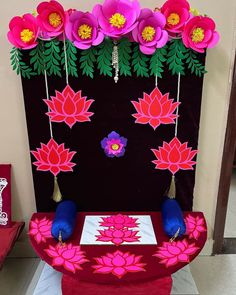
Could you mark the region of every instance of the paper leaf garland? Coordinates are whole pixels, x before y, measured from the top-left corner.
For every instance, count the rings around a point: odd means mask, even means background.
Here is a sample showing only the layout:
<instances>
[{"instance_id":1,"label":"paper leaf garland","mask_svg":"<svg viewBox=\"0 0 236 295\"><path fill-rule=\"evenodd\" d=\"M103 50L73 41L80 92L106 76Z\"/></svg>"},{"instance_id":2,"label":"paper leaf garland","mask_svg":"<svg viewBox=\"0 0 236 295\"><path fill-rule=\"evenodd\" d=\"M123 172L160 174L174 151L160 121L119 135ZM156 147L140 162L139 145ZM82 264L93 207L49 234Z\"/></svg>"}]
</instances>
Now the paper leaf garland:
<instances>
[{"instance_id":1,"label":"paper leaf garland","mask_svg":"<svg viewBox=\"0 0 236 295\"><path fill-rule=\"evenodd\" d=\"M135 44L133 51L132 62L133 68L137 75L139 78L139 76L144 77L149 77L148 69L148 65L149 57L145 55L141 52L139 48L139 44Z\"/></svg>"},{"instance_id":2,"label":"paper leaf garland","mask_svg":"<svg viewBox=\"0 0 236 295\"><path fill-rule=\"evenodd\" d=\"M164 71L164 63L166 60L167 50L167 46L164 46L166 47L156 49L155 53L152 56L150 60L150 75L156 76L160 78L162 78L162 74Z\"/></svg>"},{"instance_id":3,"label":"paper leaf garland","mask_svg":"<svg viewBox=\"0 0 236 295\"><path fill-rule=\"evenodd\" d=\"M44 51L43 42L40 40L39 39L38 46L31 50L30 53L30 64L34 66L33 67L34 71L36 71L38 75L43 74L44 74L45 66L44 57Z\"/></svg>"},{"instance_id":4,"label":"paper leaf garland","mask_svg":"<svg viewBox=\"0 0 236 295\"><path fill-rule=\"evenodd\" d=\"M93 78L94 76L94 69L95 67L97 50L93 47L92 47L86 50L82 51L81 52L81 56L79 61L80 63L80 69L82 69L82 74L85 75L90 76L88 77Z\"/></svg>"},{"instance_id":5,"label":"paper leaf garland","mask_svg":"<svg viewBox=\"0 0 236 295\"><path fill-rule=\"evenodd\" d=\"M178 74L184 75L185 74L184 70L184 61L185 57L184 53L186 52L186 48L183 44L181 40L182 39L175 39L171 41L169 45L169 50L167 56L167 63L169 67L169 69L172 73L173 75Z\"/></svg>"},{"instance_id":6,"label":"paper leaf garland","mask_svg":"<svg viewBox=\"0 0 236 295\"><path fill-rule=\"evenodd\" d=\"M185 55L186 61L185 61L188 65L188 69L190 69L192 74L194 73L195 75L200 77L204 75L204 74L208 72L205 69L205 65L202 65L201 62L199 62L197 55L193 50L188 48L186 51Z\"/></svg>"},{"instance_id":7,"label":"paper leaf garland","mask_svg":"<svg viewBox=\"0 0 236 295\"><path fill-rule=\"evenodd\" d=\"M67 61L68 75L74 77L78 77L77 64L76 66L77 56L77 49L73 44L73 43L68 40L66 40L66 47ZM61 66L62 64L64 71L65 69L65 52L63 51L61 55L62 59L61 60Z\"/></svg>"},{"instance_id":8,"label":"paper leaf garland","mask_svg":"<svg viewBox=\"0 0 236 295\"><path fill-rule=\"evenodd\" d=\"M99 70L101 75L109 76L112 77L112 58L113 44L111 40L109 39L105 39L103 43L98 46L98 48L97 55L98 53L97 62L97 66Z\"/></svg>"},{"instance_id":9,"label":"paper leaf garland","mask_svg":"<svg viewBox=\"0 0 236 295\"><path fill-rule=\"evenodd\" d=\"M61 67L60 65L61 61L59 41L58 41L54 39L50 41L44 43L45 49L44 53L45 57L44 60L46 68L47 73L49 76L53 75L57 76L62 77L61 72Z\"/></svg>"},{"instance_id":10,"label":"paper leaf garland","mask_svg":"<svg viewBox=\"0 0 236 295\"><path fill-rule=\"evenodd\" d=\"M131 76L131 64L130 66L131 54L132 50L131 47L131 43L128 39L124 38L119 41L118 49L119 61L119 65L120 75L129 76Z\"/></svg>"}]
</instances>

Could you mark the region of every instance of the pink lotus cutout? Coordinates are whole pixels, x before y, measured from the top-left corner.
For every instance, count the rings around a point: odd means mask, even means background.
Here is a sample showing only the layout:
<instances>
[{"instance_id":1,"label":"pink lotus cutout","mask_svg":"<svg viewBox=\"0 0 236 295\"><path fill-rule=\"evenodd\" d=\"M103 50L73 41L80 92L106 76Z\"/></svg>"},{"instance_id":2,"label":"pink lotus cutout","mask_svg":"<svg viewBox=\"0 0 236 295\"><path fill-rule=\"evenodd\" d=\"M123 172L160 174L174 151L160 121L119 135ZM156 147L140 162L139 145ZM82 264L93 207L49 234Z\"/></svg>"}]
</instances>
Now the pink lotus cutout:
<instances>
[{"instance_id":1,"label":"pink lotus cutout","mask_svg":"<svg viewBox=\"0 0 236 295\"><path fill-rule=\"evenodd\" d=\"M169 267L181 262L185 262L185 263L189 262L189 256L194 254L199 248L195 247L195 243L191 244L188 243L186 239L182 240L184 241L170 242L163 242L162 247L159 247L157 253L152 255L161 259L160 263L166 265L166 267Z\"/></svg>"},{"instance_id":2,"label":"pink lotus cutout","mask_svg":"<svg viewBox=\"0 0 236 295\"><path fill-rule=\"evenodd\" d=\"M135 256L134 254L130 254L129 252L124 253L120 251L116 251L113 253L107 253L106 255L99 258L94 258L98 264L91 266L95 269L94 273L104 274L108 274L110 273L119 278L120 280L126 273L130 272L132 273L136 272L145 271L144 266L147 264L141 263L140 262L142 256Z\"/></svg>"},{"instance_id":3,"label":"pink lotus cutout","mask_svg":"<svg viewBox=\"0 0 236 295\"><path fill-rule=\"evenodd\" d=\"M30 222L30 226L29 235L33 236L38 245L39 244L42 242L44 242L45 244L47 238L52 238L51 231L52 221L48 220L45 216L43 219L36 219Z\"/></svg>"},{"instance_id":4,"label":"pink lotus cutout","mask_svg":"<svg viewBox=\"0 0 236 295\"><path fill-rule=\"evenodd\" d=\"M90 261L86 259L85 258L84 252L80 250L80 246L74 246L70 243L71 244L66 244L62 247L59 243L54 247L50 245L49 244L49 249L45 249L45 251L48 255L49 256L53 258L52 262L52 266L62 266L67 270L74 273L77 271L75 270L81 270L82 268L80 265L84 263Z\"/></svg>"},{"instance_id":5,"label":"pink lotus cutout","mask_svg":"<svg viewBox=\"0 0 236 295\"><path fill-rule=\"evenodd\" d=\"M102 217L103 222L100 222L100 225L106 227L112 227L116 229L131 228L138 227L138 223L137 222L138 218L129 217L128 215L118 214L117 215L113 215L109 217Z\"/></svg>"},{"instance_id":6,"label":"pink lotus cutout","mask_svg":"<svg viewBox=\"0 0 236 295\"><path fill-rule=\"evenodd\" d=\"M138 231L129 230L125 229L120 230L111 228L110 228L106 230L99 230L97 231L101 234L96 236L97 237L97 241L110 242L110 241L116 245L118 246L125 242L135 242L139 241L140 236L137 236L138 232Z\"/></svg>"},{"instance_id":7,"label":"pink lotus cutout","mask_svg":"<svg viewBox=\"0 0 236 295\"><path fill-rule=\"evenodd\" d=\"M185 221L187 230L186 231L189 236L190 240L192 238L196 240L198 239L201 233L201 232L205 232L206 230L204 219L199 217L200 216L194 217L189 214L186 218Z\"/></svg>"},{"instance_id":8,"label":"pink lotus cutout","mask_svg":"<svg viewBox=\"0 0 236 295\"><path fill-rule=\"evenodd\" d=\"M90 118L94 113L88 111L91 105L95 101L91 99L86 101L86 97L82 97L81 90L75 93L71 87L68 84L62 92L56 91L56 97L51 96L51 100L44 100L50 109L50 112L45 113L50 117L51 122L64 122L71 128L77 122L83 122L90 121Z\"/></svg>"},{"instance_id":9,"label":"pink lotus cutout","mask_svg":"<svg viewBox=\"0 0 236 295\"><path fill-rule=\"evenodd\" d=\"M182 144L178 139L177 137L176 137L172 139L170 143L165 142L163 143L163 147L159 147L159 150L153 149L152 150L155 155L157 158L157 160L151 161L156 165L155 169L166 170L166 169L170 170L173 175L178 171L181 170L193 170L192 166L196 164L196 162L192 160L197 153L198 151L187 147L188 143L186 142Z\"/></svg>"},{"instance_id":10,"label":"pink lotus cutout","mask_svg":"<svg viewBox=\"0 0 236 295\"><path fill-rule=\"evenodd\" d=\"M135 108L137 112L131 116L136 118L135 123L143 124L147 124L151 125L154 130L161 124L175 124L174 118L175 120L178 116L174 113L177 107L181 103L177 102L173 103L174 99L169 99L169 93L163 95L157 87L149 95L144 92L143 99L139 99L139 102L131 101Z\"/></svg>"}]
</instances>

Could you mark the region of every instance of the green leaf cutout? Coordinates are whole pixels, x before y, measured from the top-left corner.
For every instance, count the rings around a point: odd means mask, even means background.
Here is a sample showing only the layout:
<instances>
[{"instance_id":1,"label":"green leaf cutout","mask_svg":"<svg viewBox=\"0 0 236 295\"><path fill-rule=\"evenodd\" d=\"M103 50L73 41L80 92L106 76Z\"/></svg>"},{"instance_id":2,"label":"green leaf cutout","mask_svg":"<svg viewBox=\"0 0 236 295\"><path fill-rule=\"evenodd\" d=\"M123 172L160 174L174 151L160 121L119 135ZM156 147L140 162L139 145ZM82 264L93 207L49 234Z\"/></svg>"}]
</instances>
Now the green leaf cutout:
<instances>
[{"instance_id":1,"label":"green leaf cutout","mask_svg":"<svg viewBox=\"0 0 236 295\"><path fill-rule=\"evenodd\" d=\"M44 58L45 58L44 54L44 50L43 41L39 40L38 43L37 47L36 47L30 51L30 64L33 65L33 69L35 70L38 75L43 74L44 74L45 67L45 63Z\"/></svg>"},{"instance_id":2,"label":"green leaf cutout","mask_svg":"<svg viewBox=\"0 0 236 295\"><path fill-rule=\"evenodd\" d=\"M160 78L162 78L162 74L164 71L164 63L166 60L167 50L167 46L164 46L166 47L156 49L155 53L152 56L150 60L150 75L156 76Z\"/></svg>"},{"instance_id":3,"label":"green leaf cutout","mask_svg":"<svg viewBox=\"0 0 236 295\"><path fill-rule=\"evenodd\" d=\"M82 50L81 52L81 56L79 61L80 63L80 69L82 69L82 74L85 75L86 75L92 78L94 77L94 69L96 61L96 57L97 51L95 47L90 47L90 48L86 50Z\"/></svg>"},{"instance_id":4,"label":"green leaf cutout","mask_svg":"<svg viewBox=\"0 0 236 295\"><path fill-rule=\"evenodd\" d=\"M57 76L62 77L60 63L61 65L61 54L60 45L59 41L55 40L48 41L44 43L44 53L45 57L44 60L46 67L47 74L50 76L53 75Z\"/></svg>"},{"instance_id":5,"label":"green leaf cutout","mask_svg":"<svg viewBox=\"0 0 236 295\"><path fill-rule=\"evenodd\" d=\"M76 66L77 56L77 49L73 44L73 43L68 40L66 40L65 43L66 43L66 47L67 61L68 75L74 77L78 77L77 64ZM65 58L64 47L63 50L61 54L61 66L62 64L64 71L65 69Z\"/></svg>"},{"instance_id":6,"label":"green leaf cutout","mask_svg":"<svg viewBox=\"0 0 236 295\"><path fill-rule=\"evenodd\" d=\"M131 50L131 43L127 38L123 38L118 42L118 46L119 64L119 71L120 75L129 76L131 76L131 68L130 64L132 48Z\"/></svg>"},{"instance_id":7,"label":"green leaf cutout","mask_svg":"<svg viewBox=\"0 0 236 295\"><path fill-rule=\"evenodd\" d=\"M202 64L198 59L196 52L194 52L191 48L187 48L185 58L186 56L186 60L185 63L188 64L188 69L190 69L192 74L195 73L195 75L200 77L204 75L204 74L208 72L205 70L205 66L203 65Z\"/></svg>"},{"instance_id":8,"label":"green leaf cutout","mask_svg":"<svg viewBox=\"0 0 236 295\"><path fill-rule=\"evenodd\" d=\"M145 77L149 77L148 68L148 63L149 59L148 56L144 55L139 49L139 45L137 44L135 44L133 51L132 59L132 64L134 68L133 69L137 76Z\"/></svg>"},{"instance_id":9,"label":"green leaf cutout","mask_svg":"<svg viewBox=\"0 0 236 295\"><path fill-rule=\"evenodd\" d=\"M172 73L173 75L178 74L184 75L185 74L184 71L185 70L184 63L186 48L182 42L182 40L180 39L173 39L169 44L168 52L167 57L167 62L169 69Z\"/></svg>"},{"instance_id":10,"label":"green leaf cutout","mask_svg":"<svg viewBox=\"0 0 236 295\"><path fill-rule=\"evenodd\" d=\"M97 65L100 72L100 74L107 76L105 75L107 75L111 77L113 76L112 71L112 59L113 43L111 39L106 38L103 43L98 46L97 57Z\"/></svg>"}]
</instances>

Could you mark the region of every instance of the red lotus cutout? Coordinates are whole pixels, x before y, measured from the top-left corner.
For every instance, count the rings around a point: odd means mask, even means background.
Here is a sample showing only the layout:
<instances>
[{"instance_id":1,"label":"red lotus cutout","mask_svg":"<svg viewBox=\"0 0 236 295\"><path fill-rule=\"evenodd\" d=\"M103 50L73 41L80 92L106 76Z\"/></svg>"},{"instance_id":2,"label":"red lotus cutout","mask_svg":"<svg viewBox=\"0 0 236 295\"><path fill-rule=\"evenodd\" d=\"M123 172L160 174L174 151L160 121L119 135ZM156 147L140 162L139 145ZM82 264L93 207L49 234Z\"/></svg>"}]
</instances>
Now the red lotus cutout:
<instances>
[{"instance_id":1,"label":"red lotus cutout","mask_svg":"<svg viewBox=\"0 0 236 295\"><path fill-rule=\"evenodd\" d=\"M186 227L186 232L189 236L190 240L192 238L196 240L200 237L201 232L205 232L207 229L206 230L204 219L199 217L200 216L194 217L189 214L185 219Z\"/></svg>"},{"instance_id":2,"label":"red lotus cutout","mask_svg":"<svg viewBox=\"0 0 236 295\"><path fill-rule=\"evenodd\" d=\"M178 139L177 137L176 137L172 139L170 143L165 142L163 143L163 147L159 147L159 150L153 149L152 150L155 155L157 158L157 160L151 161L156 165L155 169L166 170L166 169L170 170L173 175L178 171L181 170L193 170L193 165L197 164L196 163L196 162L192 160L197 153L198 151L188 147L188 143L186 142L182 144Z\"/></svg>"},{"instance_id":3,"label":"red lotus cutout","mask_svg":"<svg viewBox=\"0 0 236 295\"><path fill-rule=\"evenodd\" d=\"M106 230L99 230L97 231L101 234L96 236L97 237L97 241L109 242L110 241L116 245L118 246L125 242L135 242L139 241L140 236L137 236L138 232L138 231L129 230L125 229L119 230L110 228Z\"/></svg>"},{"instance_id":4,"label":"red lotus cutout","mask_svg":"<svg viewBox=\"0 0 236 295\"><path fill-rule=\"evenodd\" d=\"M150 96L144 92L143 99L139 99L139 102L131 101L135 108L137 112L131 116L136 118L135 123L144 124L150 124L154 130L161 124L174 124L177 117L174 113L177 107L181 103L177 102L173 102L175 99L169 99L169 93L163 95L157 87L151 92Z\"/></svg>"},{"instance_id":5,"label":"red lotus cutout","mask_svg":"<svg viewBox=\"0 0 236 295\"><path fill-rule=\"evenodd\" d=\"M137 222L138 218L134 218L127 215L119 214L115 215L112 215L108 217L104 217L100 218L104 221L100 222L100 224L101 226L106 227L112 227L116 229L131 228L138 227L138 223Z\"/></svg>"}]
</instances>

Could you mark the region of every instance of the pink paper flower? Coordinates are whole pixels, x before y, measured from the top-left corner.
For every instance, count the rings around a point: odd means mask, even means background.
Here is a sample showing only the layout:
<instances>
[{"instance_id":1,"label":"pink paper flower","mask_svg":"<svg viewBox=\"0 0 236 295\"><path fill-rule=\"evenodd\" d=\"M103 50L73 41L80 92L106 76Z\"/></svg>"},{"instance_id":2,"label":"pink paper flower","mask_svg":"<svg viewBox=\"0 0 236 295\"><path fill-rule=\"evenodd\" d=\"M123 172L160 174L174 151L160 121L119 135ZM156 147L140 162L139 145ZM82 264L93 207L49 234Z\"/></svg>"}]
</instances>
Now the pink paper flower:
<instances>
[{"instance_id":1,"label":"pink paper flower","mask_svg":"<svg viewBox=\"0 0 236 295\"><path fill-rule=\"evenodd\" d=\"M194 158L198 151L187 147L188 143L186 142L182 144L178 139L177 137L176 137L172 139L170 143L164 142L163 147L159 147L159 150L153 149L152 150L155 155L157 158L157 160L151 161L156 165L155 169L165 170L167 169L171 171L173 175L178 171L181 170L193 170L192 166L196 164L196 162L191 160Z\"/></svg>"},{"instance_id":2,"label":"pink paper flower","mask_svg":"<svg viewBox=\"0 0 236 295\"><path fill-rule=\"evenodd\" d=\"M10 30L7 35L9 42L13 44L16 48L25 49L30 49L36 47L38 43L37 38L39 33L39 29L36 18L32 15L30 14L25 14L21 17L17 16L12 19L9 24L9 28Z\"/></svg>"},{"instance_id":3,"label":"pink paper flower","mask_svg":"<svg viewBox=\"0 0 236 295\"><path fill-rule=\"evenodd\" d=\"M196 240L198 239L201 233L201 232L205 232L206 230L204 219L199 217L198 215L197 217L191 216L190 214L186 217L185 221L186 225L186 232L189 236L190 240L192 238Z\"/></svg>"},{"instance_id":4,"label":"pink paper flower","mask_svg":"<svg viewBox=\"0 0 236 295\"><path fill-rule=\"evenodd\" d=\"M127 145L127 139L124 137L120 136L117 132L113 131L112 132L108 134L108 136L102 139L101 143L101 147L103 148L106 155L111 158L124 156L125 152L125 149Z\"/></svg>"},{"instance_id":5,"label":"pink paper flower","mask_svg":"<svg viewBox=\"0 0 236 295\"><path fill-rule=\"evenodd\" d=\"M169 99L169 93L163 95L157 87L149 95L145 93L143 99L139 99L139 102L133 101L132 102L137 112L131 116L136 117L136 123L143 124L148 124L153 127L154 131L160 124L173 124L175 123L174 119L178 118L174 113L177 107L181 103L175 102L174 104L173 99Z\"/></svg>"},{"instance_id":6,"label":"pink paper flower","mask_svg":"<svg viewBox=\"0 0 236 295\"><path fill-rule=\"evenodd\" d=\"M145 271L144 266L147 264L141 263L140 262L142 256L135 256L134 254L130 254L129 252L124 253L120 251L116 251L113 253L107 253L106 255L99 258L94 258L98 264L91 266L95 269L94 273L104 274L108 274L111 273L120 279L127 273L129 272L133 273L136 272Z\"/></svg>"},{"instance_id":7,"label":"pink paper flower","mask_svg":"<svg viewBox=\"0 0 236 295\"><path fill-rule=\"evenodd\" d=\"M76 152L70 152L69 149L65 149L64 144L57 144L55 140L51 138L47 145L41 143L41 148L38 148L37 151L33 151L31 152L35 157L37 161L32 163L37 166L37 170L42 171L49 171L55 176L61 171L65 172L72 171L73 171L72 166L73 168L76 164L71 162L72 159Z\"/></svg>"},{"instance_id":8,"label":"pink paper flower","mask_svg":"<svg viewBox=\"0 0 236 295\"><path fill-rule=\"evenodd\" d=\"M190 12L190 6L187 0L167 0L164 4L161 9L161 11L164 15L166 18L166 30L172 33L180 33L183 31L185 23L188 21L191 15Z\"/></svg>"},{"instance_id":9,"label":"pink paper flower","mask_svg":"<svg viewBox=\"0 0 236 295\"><path fill-rule=\"evenodd\" d=\"M97 18L102 31L105 35L116 38L120 38L133 30L137 24L137 20L140 14L140 6L138 0L105 0L103 4L96 4L93 9L93 13Z\"/></svg>"},{"instance_id":10,"label":"pink paper flower","mask_svg":"<svg viewBox=\"0 0 236 295\"><path fill-rule=\"evenodd\" d=\"M103 230L99 230L97 231L101 234L96 236L97 237L97 241L110 242L110 241L116 245L118 246L125 242L139 242L139 240L140 236L137 236L138 232L138 231L129 230L125 229L120 229L108 228L110 229Z\"/></svg>"},{"instance_id":11,"label":"pink paper flower","mask_svg":"<svg viewBox=\"0 0 236 295\"><path fill-rule=\"evenodd\" d=\"M140 43L140 51L146 54L152 54L155 52L156 48L160 48L165 46L168 40L168 34L166 30L164 30L165 24L166 24L166 20L163 14L159 12L154 12L149 9L142 9L138 22L138 25L133 29L132 34L134 41Z\"/></svg>"},{"instance_id":12,"label":"pink paper flower","mask_svg":"<svg viewBox=\"0 0 236 295\"><path fill-rule=\"evenodd\" d=\"M196 51L202 53L203 53L206 48L213 48L218 42L220 37L217 31L215 31L215 23L211 18L203 16L195 16L186 24L182 35L182 39L184 44L187 48L191 48Z\"/></svg>"},{"instance_id":13,"label":"pink paper flower","mask_svg":"<svg viewBox=\"0 0 236 295\"><path fill-rule=\"evenodd\" d=\"M75 270L81 270L82 268L80 265L84 263L90 261L86 259L85 258L84 252L80 250L80 246L74 246L70 243L71 244L66 244L62 247L59 243L54 247L50 245L48 249L45 249L45 251L48 255L49 256L53 258L52 261L52 266L62 266L67 270L74 273L77 271Z\"/></svg>"},{"instance_id":14,"label":"pink paper flower","mask_svg":"<svg viewBox=\"0 0 236 295\"><path fill-rule=\"evenodd\" d=\"M138 227L138 223L137 222L138 218L129 217L128 215L118 214L117 215L113 215L109 217L102 217L103 222L100 222L100 225L106 227L111 227L116 229L131 228Z\"/></svg>"},{"instance_id":15,"label":"pink paper flower","mask_svg":"<svg viewBox=\"0 0 236 295\"><path fill-rule=\"evenodd\" d=\"M50 100L44 100L50 109L50 112L46 112L52 122L64 122L71 128L77 122L83 122L90 121L90 118L94 113L88 111L91 105L95 101L91 99L86 101L86 97L82 97L81 90L75 93L71 87L68 84L62 92L56 91L56 97L52 96Z\"/></svg>"},{"instance_id":16,"label":"pink paper flower","mask_svg":"<svg viewBox=\"0 0 236 295\"><path fill-rule=\"evenodd\" d=\"M166 267L169 267L181 262L185 262L185 263L189 262L189 256L194 254L199 248L194 246L196 245L194 244L189 244L185 239L182 241L172 242L163 242L162 247L159 247L157 253L152 255L161 259L160 263L166 265Z\"/></svg>"},{"instance_id":17,"label":"pink paper flower","mask_svg":"<svg viewBox=\"0 0 236 295\"><path fill-rule=\"evenodd\" d=\"M32 235L37 243L38 244L42 242L46 243L46 239L51 238L52 238L51 231L52 221L48 220L45 216L43 219L36 219L31 221L30 223L30 227L29 234Z\"/></svg>"}]
</instances>

